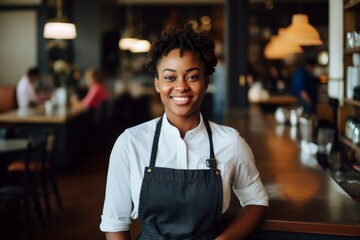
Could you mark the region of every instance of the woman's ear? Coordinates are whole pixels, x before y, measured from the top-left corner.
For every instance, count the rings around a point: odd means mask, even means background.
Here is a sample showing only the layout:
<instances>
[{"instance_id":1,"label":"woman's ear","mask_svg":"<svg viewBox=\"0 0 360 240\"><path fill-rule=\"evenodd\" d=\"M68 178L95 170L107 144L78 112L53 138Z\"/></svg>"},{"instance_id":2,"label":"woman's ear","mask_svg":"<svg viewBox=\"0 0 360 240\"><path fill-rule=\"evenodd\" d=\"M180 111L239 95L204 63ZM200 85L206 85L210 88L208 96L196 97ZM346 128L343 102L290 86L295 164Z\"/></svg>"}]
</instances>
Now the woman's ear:
<instances>
[{"instance_id":1,"label":"woman's ear","mask_svg":"<svg viewBox=\"0 0 360 240\"><path fill-rule=\"evenodd\" d=\"M159 86L159 80L156 76L154 79L154 86L157 92L160 93Z\"/></svg>"}]
</instances>

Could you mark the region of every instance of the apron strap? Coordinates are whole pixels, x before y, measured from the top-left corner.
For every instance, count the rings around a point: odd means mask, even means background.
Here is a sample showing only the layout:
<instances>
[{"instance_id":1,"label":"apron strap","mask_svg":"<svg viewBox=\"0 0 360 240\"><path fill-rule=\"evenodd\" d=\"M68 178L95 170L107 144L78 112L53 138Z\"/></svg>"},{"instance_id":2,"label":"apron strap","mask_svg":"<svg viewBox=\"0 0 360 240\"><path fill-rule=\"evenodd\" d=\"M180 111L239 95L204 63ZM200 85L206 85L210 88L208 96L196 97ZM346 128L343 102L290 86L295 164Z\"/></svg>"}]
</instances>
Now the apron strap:
<instances>
[{"instance_id":1,"label":"apron strap","mask_svg":"<svg viewBox=\"0 0 360 240\"><path fill-rule=\"evenodd\" d=\"M207 159L206 161L206 165L211 169L217 169L217 164L214 153L212 137L212 132L209 123L207 119L203 118L207 131L209 140L210 148L210 159Z\"/></svg>"},{"instance_id":2,"label":"apron strap","mask_svg":"<svg viewBox=\"0 0 360 240\"><path fill-rule=\"evenodd\" d=\"M156 128L156 130L154 136L152 148L150 162L150 166L148 167L154 167L155 165L157 151L159 138L161 130L162 123L163 117L162 115L161 117L157 123Z\"/></svg>"},{"instance_id":3,"label":"apron strap","mask_svg":"<svg viewBox=\"0 0 360 240\"><path fill-rule=\"evenodd\" d=\"M215 159L214 150L213 148L212 133L209 123L207 119L203 118L207 131L209 140L210 148L210 159Z\"/></svg>"},{"instance_id":4,"label":"apron strap","mask_svg":"<svg viewBox=\"0 0 360 240\"><path fill-rule=\"evenodd\" d=\"M161 117L157 123L155 133L154 135L152 149L151 154L150 163L149 167L154 167L155 165L157 151L158 147L158 143L162 124L163 116L161 116ZM212 169L216 169L217 168L217 164L215 158L213 146L212 136L212 132L209 123L207 119L203 118L206 128L208 135L210 147L210 159L207 159L206 163L208 167Z\"/></svg>"}]
</instances>

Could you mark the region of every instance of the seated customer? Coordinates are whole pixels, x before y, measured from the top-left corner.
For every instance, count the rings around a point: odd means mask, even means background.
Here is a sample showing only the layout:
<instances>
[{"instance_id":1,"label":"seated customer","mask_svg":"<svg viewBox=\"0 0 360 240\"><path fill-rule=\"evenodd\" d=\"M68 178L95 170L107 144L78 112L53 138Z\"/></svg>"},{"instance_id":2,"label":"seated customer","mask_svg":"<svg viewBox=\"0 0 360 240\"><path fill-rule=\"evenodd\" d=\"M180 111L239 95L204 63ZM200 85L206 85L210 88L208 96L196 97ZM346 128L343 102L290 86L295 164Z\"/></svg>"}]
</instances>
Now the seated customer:
<instances>
[{"instance_id":1,"label":"seated customer","mask_svg":"<svg viewBox=\"0 0 360 240\"><path fill-rule=\"evenodd\" d=\"M76 106L81 108L94 110L95 109L102 103L108 100L108 96L106 88L103 83L103 79L101 74L100 72L96 70L91 68L92 69L88 69L85 73L85 81L88 88L89 89L85 97L80 101L76 98L72 98L72 104Z\"/></svg>"},{"instance_id":2,"label":"seated customer","mask_svg":"<svg viewBox=\"0 0 360 240\"><path fill-rule=\"evenodd\" d=\"M36 84L39 80L40 72L39 72L38 68L30 68L27 72L27 74L22 77L17 85L16 92L17 103L19 108L33 106L44 100L45 100L45 98L37 94L35 87Z\"/></svg>"}]
</instances>

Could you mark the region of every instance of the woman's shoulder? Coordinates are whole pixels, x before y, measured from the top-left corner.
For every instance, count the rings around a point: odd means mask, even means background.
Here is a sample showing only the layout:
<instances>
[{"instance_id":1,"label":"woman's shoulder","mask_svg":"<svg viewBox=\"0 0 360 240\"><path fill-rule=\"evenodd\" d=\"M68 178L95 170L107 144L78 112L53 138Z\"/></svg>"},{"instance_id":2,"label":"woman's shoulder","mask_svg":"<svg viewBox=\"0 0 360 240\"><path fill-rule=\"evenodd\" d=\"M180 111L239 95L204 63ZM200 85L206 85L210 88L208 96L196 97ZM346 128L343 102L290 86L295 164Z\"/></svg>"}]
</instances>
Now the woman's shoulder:
<instances>
[{"instance_id":1,"label":"woman's shoulder","mask_svg":"<svg viewBox=\"0 0 360 240\"><path fill-rule=\"evenodd\" d=\"M221 125L214 122L209 121L212 132L217 134L231 136L239 136L239 134L238 130L232 127L230 127L225 125Z\"/></svg>"},{"instance_id":2,"label":"woman's shoulder","mask_svg":"<svg viewBox=\"0 0 360 240\"><path fill-rule=\"evenodd\" d=\"M153 135L155 131L156 125L159 119L160 118L156 118L151 120L150 120L140 124L134 126L126 129L125 132L127 134L131 136L138 137L145 136L148 134L149 134Z\"/></svg>"},{"instance_id":3,"label":"woman's shoulder","mask_svg":"<svg viewBox=\"0 0 360 240\"><path fill-rule=\"evenodd\" d=\"M148 121L132 127L125 129L125 131L120 134L115 142L115 146L119 147L136 146L141 146L144 144L148 144L153 138L156 126L157 120L158 119L153 119Z\"/></svg>"}]
</instances>

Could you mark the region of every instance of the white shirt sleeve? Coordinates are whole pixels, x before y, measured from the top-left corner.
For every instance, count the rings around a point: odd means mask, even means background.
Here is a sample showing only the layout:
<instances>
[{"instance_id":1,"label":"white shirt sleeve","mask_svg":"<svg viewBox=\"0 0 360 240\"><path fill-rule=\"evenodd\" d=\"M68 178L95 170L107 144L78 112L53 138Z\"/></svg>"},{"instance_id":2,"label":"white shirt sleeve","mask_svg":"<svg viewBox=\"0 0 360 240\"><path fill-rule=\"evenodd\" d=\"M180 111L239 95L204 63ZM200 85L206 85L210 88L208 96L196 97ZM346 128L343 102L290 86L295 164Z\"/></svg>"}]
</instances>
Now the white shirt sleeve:
<instances>
[{"instance_id":1,"label":"white shirt sleeve","mask_svg":"<svg viewBox=\"0 0 360 240\"><path fill-rule=\"evenodd\" d=\"M99 228L104 232L112 232L127 231L130 229L131 219L131 213L133 206L131 198L130 179L130 166L128 156L128 151L127 147L128 137L126 130L116 141L112 150L110 157L107 180L105 198L103 212L101 218L102 220Z\"/></svg>"},{"instance_id":2,"label":"white shirt sleeve","mask_svg":"<svg viewBox=\"0 0 360 240\"><path fill-rule=\"evenodd\" d=\"M234 192L240 201L242 206L251 205L261 205L268 206L268 196L265 191L264 187L260 179L258 171L256 167L253 153L249 146L245 141L238 133L236 138L235 163L235 169L232 181L233 181L233 188Z\"/></svg>"}]
</instances>

